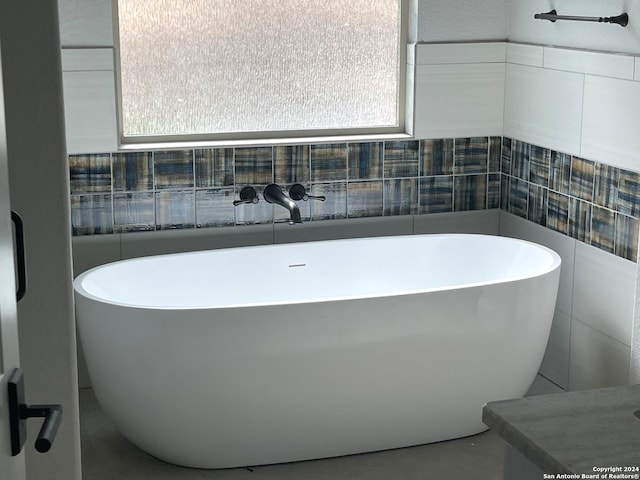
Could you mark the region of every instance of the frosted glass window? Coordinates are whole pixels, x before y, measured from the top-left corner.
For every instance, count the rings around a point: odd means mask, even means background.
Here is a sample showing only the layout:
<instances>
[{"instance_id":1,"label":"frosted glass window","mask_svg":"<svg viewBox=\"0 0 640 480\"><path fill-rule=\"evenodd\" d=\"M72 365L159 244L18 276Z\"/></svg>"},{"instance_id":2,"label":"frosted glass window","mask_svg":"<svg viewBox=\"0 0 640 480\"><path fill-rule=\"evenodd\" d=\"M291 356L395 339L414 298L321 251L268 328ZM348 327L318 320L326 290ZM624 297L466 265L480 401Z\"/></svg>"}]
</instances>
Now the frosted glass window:
<instances>
[{"instance_id":1,"label":"frosted glass window","mask_svg":"<svg viewBox=\"0 0 640 480\"><path fill-rule=\"evenodd\" d=\"M232 135L243 132L312 132L385 130L399 127L401 92L401 0L118 0L121 118L123 137Z\"/></svg>"}]
</instances>

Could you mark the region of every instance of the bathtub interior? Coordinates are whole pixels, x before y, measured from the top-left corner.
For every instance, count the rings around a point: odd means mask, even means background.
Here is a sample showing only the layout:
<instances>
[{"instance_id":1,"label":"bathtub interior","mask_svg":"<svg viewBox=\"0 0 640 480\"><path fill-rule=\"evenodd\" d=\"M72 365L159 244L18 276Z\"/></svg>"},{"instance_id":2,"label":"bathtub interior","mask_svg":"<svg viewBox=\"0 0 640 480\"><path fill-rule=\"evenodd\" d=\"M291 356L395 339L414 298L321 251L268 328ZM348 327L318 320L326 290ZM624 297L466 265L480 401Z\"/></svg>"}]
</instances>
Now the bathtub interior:
<instances>
[{"instance_id":1,"label":"bathtub interior","mask_svg":"<svg viewBox=\"0 0 640 480\"><path fill-rule=\"evenodd\" d=\"M75 288L93 299L127 306L151 308L213 308L339 300L413 293L511 281L536 276L556 268L559 263L557 255L543 247L519 240L483 235L412 235L382 238L339 240L293 244L235 248L215 251L195 252L132 259L96 268L79 276Z\"/></svg>"}]
</instances>

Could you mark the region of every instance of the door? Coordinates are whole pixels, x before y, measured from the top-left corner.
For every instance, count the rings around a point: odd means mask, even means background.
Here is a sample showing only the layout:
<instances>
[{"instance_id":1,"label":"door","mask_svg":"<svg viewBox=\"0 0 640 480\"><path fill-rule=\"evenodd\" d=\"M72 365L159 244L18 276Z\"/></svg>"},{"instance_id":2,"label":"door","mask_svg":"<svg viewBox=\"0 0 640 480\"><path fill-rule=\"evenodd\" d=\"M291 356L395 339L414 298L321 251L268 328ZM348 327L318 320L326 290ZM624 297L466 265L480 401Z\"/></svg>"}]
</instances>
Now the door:
<instances>
[{"instance_id":1,"label":"door","mask_svg":"<svg viewBox=\"0 0 640 480\"><path fill-rule=\"evenodd\" d=\"M22 480L26 479L24 453L12 457L9 422L8 393L7 382L12 371L19 366L15 271L13 238L10 211L7 147L6 136L4 98L2 82L2 62L0 57L0 477L4 480Z\"/></svg>"}]
</instances>

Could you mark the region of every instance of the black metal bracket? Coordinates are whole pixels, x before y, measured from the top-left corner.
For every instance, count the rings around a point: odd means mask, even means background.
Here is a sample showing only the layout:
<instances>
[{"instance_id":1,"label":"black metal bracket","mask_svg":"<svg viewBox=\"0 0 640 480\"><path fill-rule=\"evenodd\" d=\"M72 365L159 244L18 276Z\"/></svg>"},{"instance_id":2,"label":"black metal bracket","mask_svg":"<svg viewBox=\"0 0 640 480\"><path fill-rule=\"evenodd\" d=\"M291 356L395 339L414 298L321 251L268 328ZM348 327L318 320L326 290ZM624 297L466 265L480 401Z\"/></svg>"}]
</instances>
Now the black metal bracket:
<instances>
[{"instance_id":1,"label":"black metal bracket","mask_svg":"<svg viewBox=\"0 0 640 480\"><path fill-rule=\"evenodd\" d=\"M629 20L628 13L623 13L619 15L611 17L592 17L580 16L558 15L556 10L554 9L546 13L535 14L533 18L537 19L548 20L554 23L558 20L580 21L604 23L608 23L617 24L623 27L627 27Z\"/></svg>"},{"instance_id":2,"label":"black metal bracket","mask_svg":"<svg viewBox=\"0 0 640 480\"><path fill-rule=\"evenodd\" d=\"M26 419L37 417L45 419L35 442L35 447L38 452L44 453L50 450L62 419L62 406L57 404L27 405L24 401L24 377L22 369L16 368L12 373L8 382L10 429L12 456L19 455L26 440Z\"/></svg>"},{"instance_id":3,"label":"black metal bracket","mask_svg":"<svg viewBox=\"0 0 640 480\"><path fill-rule=\"evenodd\" d=\"M11 220L13 221L15 230L15 247L17 259L17 263L16 268L18 276L18 282L16 296L17 301L20 301L25 295L27 286L26 271L25 249L24 246L24 229L22 219L15 211L11 211Z\"/></svg>"}]
</instances>

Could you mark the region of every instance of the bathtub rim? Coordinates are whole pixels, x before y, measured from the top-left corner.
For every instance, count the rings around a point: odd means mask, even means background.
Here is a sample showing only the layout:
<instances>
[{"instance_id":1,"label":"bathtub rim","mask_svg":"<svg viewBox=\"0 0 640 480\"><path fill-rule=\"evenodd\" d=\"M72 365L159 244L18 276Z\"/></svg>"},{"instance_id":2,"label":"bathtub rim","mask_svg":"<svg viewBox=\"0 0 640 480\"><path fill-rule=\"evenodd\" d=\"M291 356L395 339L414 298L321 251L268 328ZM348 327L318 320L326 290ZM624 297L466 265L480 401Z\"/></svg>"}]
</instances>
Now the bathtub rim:
<instances>
[{"instance_id":1,"label":"bathtub rim","mask_svg":"<svg viewBox=\"0 0 640 480\"><path fill-rule=\"evenodd\" d=\"M548 247L528 240L492 234L442 233L434 234L391 235L342 239L323 240L307 242L298 242L294 244L307 243L327 243L342 242L347 243L388 239L423 237L467 237L500 238L510 242L522 244L544 251L552 258L552 262L547 269L535 272L478 282L469 282L436 287L368 294L359 294L329 297L314 297L303 299L290 300L285 302L281 301L218 305L146 305L134 304L109 300L91 293L84 288L83 281L94 273L104 268L118 264L131 263L162 257L183 257L210 252L251 250L268 247L283 247L290 244L271 244L234 247L152 255L119 260L96 266L78 275L73 282L74 295L80 295L89 300L110 305L134 309L178 311L183 310L222 310L231 308L256 307L290 304L310 304L372 298L412 295L449 290L458 290L519 281L546 275L561 267L562 260L558 253Z\"/></svg>"}]
</instances>

